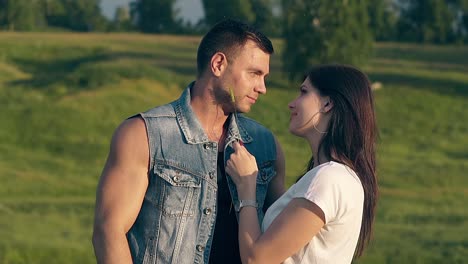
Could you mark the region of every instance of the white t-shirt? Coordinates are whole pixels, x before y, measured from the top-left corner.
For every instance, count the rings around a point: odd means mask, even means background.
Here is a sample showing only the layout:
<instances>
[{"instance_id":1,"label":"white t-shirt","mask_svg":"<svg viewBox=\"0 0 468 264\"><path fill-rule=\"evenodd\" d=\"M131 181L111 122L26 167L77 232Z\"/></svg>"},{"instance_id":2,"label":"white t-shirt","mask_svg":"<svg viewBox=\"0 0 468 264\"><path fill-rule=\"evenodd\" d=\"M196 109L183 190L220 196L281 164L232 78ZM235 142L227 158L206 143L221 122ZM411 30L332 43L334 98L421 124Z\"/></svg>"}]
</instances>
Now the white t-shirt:
<instances>
[{"instance_id":1,"label":"white t-shirt","mask_svg":"<svg viewBox=\"0 0 468 264\"><path fill-rule=\"evenodd\" d=\"M357 243L360 232L362 218L364 198L364 193L363 188L359 179L355 172L345 165L331 161L332 162L323 163L309 171L268 209L263 220L262 227L263 232L270 226L273 221L288 204L293 198L304 198L314 203L321 208L325 215L325 224L321 229L304 248L292 256L286 259L283 263L290 264L316 264L331 263L335 264L346 263L351 263Z\"/></svg>"}]
</instances>

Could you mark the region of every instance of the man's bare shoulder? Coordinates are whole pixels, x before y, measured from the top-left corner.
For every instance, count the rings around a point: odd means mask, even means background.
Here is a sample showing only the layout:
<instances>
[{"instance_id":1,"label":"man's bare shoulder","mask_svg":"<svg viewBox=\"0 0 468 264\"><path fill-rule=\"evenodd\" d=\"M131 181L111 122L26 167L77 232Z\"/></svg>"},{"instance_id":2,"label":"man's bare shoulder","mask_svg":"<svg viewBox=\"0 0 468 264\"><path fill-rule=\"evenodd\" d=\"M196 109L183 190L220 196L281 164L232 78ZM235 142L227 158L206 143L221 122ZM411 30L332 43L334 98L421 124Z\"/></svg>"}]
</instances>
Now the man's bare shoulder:
<instances>
[{"instance_id":1,"label":"man's bare shoulder","mask_svg":"<svg viewBox=\"0 0 468 264\"><path fill-rule=\"evenodd\" d=\"M135 159L147 163L149 155L148 143L148 139L146 127L144 120L139 116L135 116L124 121L118 126L114 133L111 144L111 154L119 160L122 158L133 160Z\"/></svg>"},{"instance_id":2,"label":"man's bare shoulder","mask_svg":"<svg viewBox=\"0 0 468 264\"><path fill-rule=\"evenodd\" d=\"M122 140L142 140L146 141L147 139L146 125L142 117L140 116L134 116L122 122L117 128L114 133L114 138L116 138Z\"/></svg>"}]
</instances>

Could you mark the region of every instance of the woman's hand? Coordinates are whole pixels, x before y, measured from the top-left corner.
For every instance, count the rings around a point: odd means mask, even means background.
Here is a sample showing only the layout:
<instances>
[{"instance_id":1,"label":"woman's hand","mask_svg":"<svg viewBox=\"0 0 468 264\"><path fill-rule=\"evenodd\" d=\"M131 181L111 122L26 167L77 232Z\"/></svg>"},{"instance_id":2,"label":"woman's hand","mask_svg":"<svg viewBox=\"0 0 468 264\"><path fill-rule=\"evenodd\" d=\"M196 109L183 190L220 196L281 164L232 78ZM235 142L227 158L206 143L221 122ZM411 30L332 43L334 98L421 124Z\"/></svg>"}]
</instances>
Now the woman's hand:
<instances>
[{"instance_id":1,"label":"woman's hand","mask_svg":"<svg viewBox=\"0 0 468 264\"><path fill-rule=\"evenodd\" d=\"M236 185L240 200L241 199L248 199L255 200L256 184L256 180L258 169L255 157L249 153L245 147L238 142L234 142L233 145L234 153L232 153L229 159L226 164L226 171L230 176Z\"/></svg>"}]
</instances>

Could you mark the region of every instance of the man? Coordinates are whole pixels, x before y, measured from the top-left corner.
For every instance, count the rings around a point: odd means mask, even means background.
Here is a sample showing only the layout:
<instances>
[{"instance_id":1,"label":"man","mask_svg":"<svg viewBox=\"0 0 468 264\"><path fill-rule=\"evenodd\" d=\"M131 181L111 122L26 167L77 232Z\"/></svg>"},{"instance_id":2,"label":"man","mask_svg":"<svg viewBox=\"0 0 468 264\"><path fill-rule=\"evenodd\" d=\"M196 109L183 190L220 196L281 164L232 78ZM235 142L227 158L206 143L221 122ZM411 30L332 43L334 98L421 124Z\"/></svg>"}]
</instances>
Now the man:
<instances>
[{"instance_id":1,"label":"man","mask_svg":"<svg viewBox=\"0 0 468 264\"><path fill-rule=\"evenodd\" d=\"M266 93L265 78L269 72L269 60L274 48L269 39L248 25L232 20L225 20L214 26L202 39L197 54L198 75L196 81L189 85L178 100L166 105L157 107L126 120L116 129L111 143L110 152L98 186L93 241L98 263L136 263L240 263L238 244L236 210L240 204L235 186L229 176L224 173L225 162L233 151L232 146L233 141L241 142L255 156L259 169L257 192L257 210L261 222L264 210L284 192L284 158L280 146L270 131L254 121L236 112L248 112L260 95Z\"/></svg>"}]
</instances>

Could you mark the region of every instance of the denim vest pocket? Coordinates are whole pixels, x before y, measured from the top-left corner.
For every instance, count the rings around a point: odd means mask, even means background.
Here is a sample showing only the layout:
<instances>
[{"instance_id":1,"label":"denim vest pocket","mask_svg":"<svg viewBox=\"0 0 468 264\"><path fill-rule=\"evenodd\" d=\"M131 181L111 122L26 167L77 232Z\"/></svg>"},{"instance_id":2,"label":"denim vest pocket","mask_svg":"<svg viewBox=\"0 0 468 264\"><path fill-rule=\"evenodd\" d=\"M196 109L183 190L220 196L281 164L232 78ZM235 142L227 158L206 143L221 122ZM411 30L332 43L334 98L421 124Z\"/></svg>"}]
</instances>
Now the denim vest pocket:
<instances>
[{"instance_id":1,"label":"denim vest pocket","mask_svg":"<svg viewBox=\"0 0 468 264\"><path fill-rule=\"evenodd\" d=\"M194 216L197 202L201 188L201 178L177 167L163 164L159 164L154 167L154 173L157 183L159 186L159 192L157 200L158 206L164 216L171 217L189 217Z\"/></svg>"},{"instance_id":2,"label":"denim vest pocket","mask_svg":"<svg viewBox=\"0 0 468 264\"><path fill-rule=\"evenodd\" d=\"M264 161L258 165L257 186L256 194L257 198L257 202L259 202L259 207L262 208L268 189L268 187L269 183L276 174L276 171L274 165L274 161Z\"/></svg>"},{"instance_id":3,"label":"denim vest pocket","mask_svg":"<svg viewBox=\"0 0 468 264\"><path fill-rule=\"evenodd\" d=\"M258 163L258 168L259 172L257 178L257 184L268 184L274 176L276 173L274 165L274 161L266 161L259 164Z\"/></svg>"}]
</instances>

